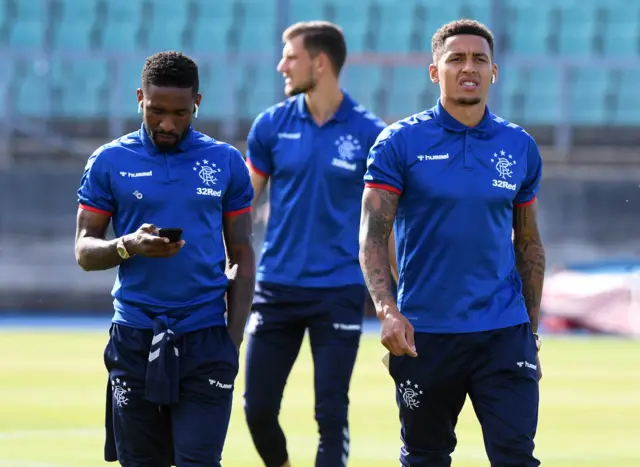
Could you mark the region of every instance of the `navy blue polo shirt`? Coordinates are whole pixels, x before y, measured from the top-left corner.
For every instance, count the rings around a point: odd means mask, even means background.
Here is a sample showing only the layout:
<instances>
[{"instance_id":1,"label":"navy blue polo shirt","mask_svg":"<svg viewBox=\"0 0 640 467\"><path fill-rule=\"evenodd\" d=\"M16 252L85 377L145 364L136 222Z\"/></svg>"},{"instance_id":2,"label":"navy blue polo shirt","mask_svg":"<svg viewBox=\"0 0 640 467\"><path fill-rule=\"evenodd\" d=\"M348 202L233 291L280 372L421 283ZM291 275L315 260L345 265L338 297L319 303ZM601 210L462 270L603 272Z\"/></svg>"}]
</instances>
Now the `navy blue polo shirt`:
<instances>
[{"instance_id":1,"label":"navy blue polo shirt","mask_svg":"<svg viewBox=\"0 0 640 467\"><path fill-rule=\"evenodd\" d=\"M112 292L115 309L113 322L139 328L151 328L150 318L157 314L164 314L183 320L185 331L224 324L225 294L228 282L224 273L226 257L223 241L223 217L248 212L251 208L253 191L245 162L237 149L191 129L176 151L170 154L158 152L143 127L138 131L124 136L96 150L87 163L78 192L80 208L110 216L114 233L118 237L134 232L143 224L150 223L160 227L182 227L185 246L172 258L150 258L136 255L120 264Z\"/></svg>"},{"instance_id":2,"label":"navy blue polo shirt","mask_svg":"<svg viewBox=\"0 0 640 467\"><path fill-rule=\"evenodd\" d=\"M398 307L418 332L459 333L491 330L529 322L522 294L522 285L515 266L515 256L512 240L513 206L531 204L536 197L542 172L542 162L536 142L523 129L492 114L487 109L481 122L473 128L466 127L449 115L439 101L435 107L390 125L381 135L370 152L365 180L367 186L391 191L400 194L395 223L399 274Z\"/></svg>"},{"instance_id":3,"label":"navy blue polo shirt","mask_svg":"<svg viewBox=\"0 0 640 467\"><path fill-rule=\"evenodd\" d=\"M256 118L248 136L247 160L256 172L270 178L270 214L257 274L257 280L282 285L306 287L333 287L364 283L358 259L358 233L367 153L386 124L355 101L343 90L344 98L335 116L321 126L317 125L309 113L303 95L293 97L268 109Z\"/></svg>"}]
</instances>

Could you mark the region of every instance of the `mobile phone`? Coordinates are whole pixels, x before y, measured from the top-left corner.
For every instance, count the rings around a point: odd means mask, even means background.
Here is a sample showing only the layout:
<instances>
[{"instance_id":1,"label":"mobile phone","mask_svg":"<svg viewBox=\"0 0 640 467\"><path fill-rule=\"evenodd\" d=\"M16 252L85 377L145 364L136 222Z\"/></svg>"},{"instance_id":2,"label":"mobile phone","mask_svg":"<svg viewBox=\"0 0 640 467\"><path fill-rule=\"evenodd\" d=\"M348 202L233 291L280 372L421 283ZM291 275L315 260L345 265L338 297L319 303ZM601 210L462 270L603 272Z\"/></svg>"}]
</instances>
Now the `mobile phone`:
<instances>
[{"instance_id":1,"label":"mobile phone","mask_svg":"<svg viewBox=\"0 0 640 467\"><path fill-rule=\"evenodd\" d=\"M158 236L168 238L171 243L175 243L180 241L182 236L183 230L182 228L160 228L158 231Z\"/></svg>"}]
</instances>

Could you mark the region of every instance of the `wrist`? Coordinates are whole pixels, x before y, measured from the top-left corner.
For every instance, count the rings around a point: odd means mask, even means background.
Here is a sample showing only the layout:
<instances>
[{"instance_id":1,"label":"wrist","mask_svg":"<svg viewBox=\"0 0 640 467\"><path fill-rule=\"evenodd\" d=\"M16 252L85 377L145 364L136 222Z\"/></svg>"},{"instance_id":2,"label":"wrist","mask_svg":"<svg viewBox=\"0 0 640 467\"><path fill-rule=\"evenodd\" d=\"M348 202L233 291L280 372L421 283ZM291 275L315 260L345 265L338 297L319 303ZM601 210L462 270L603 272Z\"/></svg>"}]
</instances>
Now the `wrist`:
<instances>
[{"instance_id":1,"label":"wrist","mask_svg":"<svg viewBox=\"0 0 640 467\"><path fill-rule=\"evenodd\" d=\"M385 300L385 301L376 306L376 314L379 320L381 321L387 317L391 315L395 315L399 313L396 303L391 300Z\"/></svg>"},{"instance_id":2,"label":"wrist","mask_svg":"<svg viewBox=\"0 0 640 467\"><path fill-rule=\"evenodd\" d=\"M124 247L130 256L134 256L136 254L134 240L133 242L134 236L130 234L122 236L119 240Z\"/></svg>"}]
</instances>

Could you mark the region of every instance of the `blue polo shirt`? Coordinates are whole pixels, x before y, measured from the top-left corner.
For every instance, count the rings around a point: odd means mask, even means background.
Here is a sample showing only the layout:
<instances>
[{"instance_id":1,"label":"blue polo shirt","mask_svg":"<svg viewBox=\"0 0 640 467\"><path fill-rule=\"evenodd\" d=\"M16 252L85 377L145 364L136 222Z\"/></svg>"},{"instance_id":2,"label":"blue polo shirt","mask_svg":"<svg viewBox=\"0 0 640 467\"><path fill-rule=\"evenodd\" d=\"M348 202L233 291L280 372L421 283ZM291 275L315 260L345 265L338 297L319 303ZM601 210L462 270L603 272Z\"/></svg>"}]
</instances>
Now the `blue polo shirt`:
<instances>
[{"instance_id":1,"label":"blue polo shirt","mask_svg":"<svg viewBox=\"0 0 640 467\"><path fill-rule=\"evenodd\" d=\"M309 113L303 95L293 97L268 109L256 118L248 136L247 160L254 170L270 179L270 214L257 273L257 280L277 284L310 288L343 286L364 283L358 259L358 235L367 153L386 124L355 101L343 90L344 98L335 116L321 126L317 125Z\"/></svg>"},{"instance_id":2,"label":"blue polo shirt","mask_svg":"<svg viewBox=\"0 0 640 467\"><path fill-rule=\"evenodd\" d=\"M225 250L223 242L223 217L246 212L251 209L253 192L248 171L241 154L233 147L191 129L176 151L170 154L158 152L143 127L138 131L124 136L97 149L87 162L78 193L80 208L110 216L116 238L134 232L143 224L150 223L160 227L181 227L186 244L178 254L170 258L150 258L136 255L120 264L112 292L115 310L113 322L139 328L152 328L150 319L161 313L183 321L183 331L224 324L225 294L228 282L225 273Z\"/></svg>"},{"instance_id":3,"label":"blue polo shirt","mask_svg":"<svg viewBox=\"0 0 640 467\"><path fill-rule=\"evenodd\" d=\"M513 206L531 204L536 197L542 172L542 161L536 144L532 137L521 128L486 111L480 124L470 129L454 119L439 103L433 108L390 125L381 135L370 152L365 180L367 186L391 191L400 194L395 223L399 274L398 307L412 323L417 332L444 333L460 333L492 330L521 324L529 321L522 294L522 285L515 266L515 257L512 239Z\"/></svg>"}]
</instances>

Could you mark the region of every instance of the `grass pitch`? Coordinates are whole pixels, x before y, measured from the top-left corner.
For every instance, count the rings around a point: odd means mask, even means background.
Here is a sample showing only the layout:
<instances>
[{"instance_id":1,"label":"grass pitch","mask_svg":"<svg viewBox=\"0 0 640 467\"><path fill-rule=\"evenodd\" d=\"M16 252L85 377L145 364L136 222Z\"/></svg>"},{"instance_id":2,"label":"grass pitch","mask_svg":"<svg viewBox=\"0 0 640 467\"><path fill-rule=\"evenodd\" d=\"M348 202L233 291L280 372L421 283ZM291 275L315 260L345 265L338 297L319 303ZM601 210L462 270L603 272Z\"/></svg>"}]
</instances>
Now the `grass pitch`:
<instances>
[{"instance_id":1,"label":"grass pitch","mask_svg":"<svg viewBox=\"0 0 640 467\"><path fill-rule=\"evenodd\" d=\"M111 465L102 461L104 391L106 376L102 361L102 353L107 337L107 332L14 331L0 329L0 467L93 467ZM541 412L536 454L547 467L640 467L640 342L609 339L586 339L546 339L541 357L544 374L541 391ZM399 431L393 384L380 361L384 353L377 336L365 335L352 382L350 419L352 443L349 467L377 467L398 465ZM312 365L307 341L294 369L285 393L281 420L287 434L293 467L313 467L317 440L315 421L313 417ZM244 386L241 372L237 383L233 415L223 459L224 467L261 467L243 418L241 396ZM457 467L488 466L478 424L469 403L465 407L458 426L458 445L452 464Z\"/></svg>"}]
</instances>

